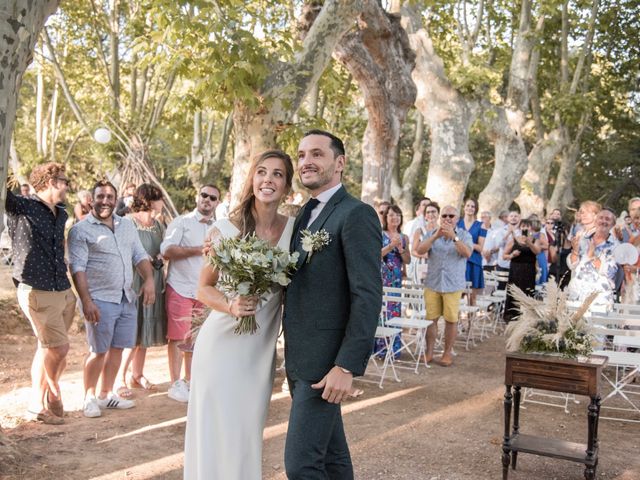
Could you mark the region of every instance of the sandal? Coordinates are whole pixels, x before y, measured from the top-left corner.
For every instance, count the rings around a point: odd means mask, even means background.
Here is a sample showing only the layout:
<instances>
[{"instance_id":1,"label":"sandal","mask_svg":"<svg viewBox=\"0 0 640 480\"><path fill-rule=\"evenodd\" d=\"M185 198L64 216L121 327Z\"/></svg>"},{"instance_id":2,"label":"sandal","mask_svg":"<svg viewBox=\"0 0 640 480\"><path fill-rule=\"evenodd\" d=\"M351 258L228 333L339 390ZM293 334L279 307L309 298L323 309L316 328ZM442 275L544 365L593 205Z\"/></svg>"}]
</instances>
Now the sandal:
<instances>
[{"instance_id":1,"label":"sandal","mask_svg":"<svg viewBox=\"0 0 640 480\"><path fill-rule=\"evenodd\" d=\"M157 389L156 385L152 383L145 377L142 375L137 378L131 376L129 380L129 384L130 388L137 388L152 391L158 390Z\"/></svg>"},{"instance_id":2,"label":"sandal","mask_svg":"<svg viewBox=\"0 0 640 480\"><path fill-rule=\"evenodd\" d=\"M32 412L28 413L34 416L30 418L48 425L61 425L65 423L63 418L56 415L49 410L45 409L36 414L36 413Z\"/></svg>"},{"instance_id":3,"label":"sandal","mask_svg":"<svg viewBox=\"0 0 640 480\"><path fill-rule=\"evenodd\" d=\"M49 390L47 390L46 399L47 406L48 410L56 416L62 418L64 415L64 409L62 401L60 398L54 397L56 399L51 401L50 397L53 393Z\"/></svg>"},{"instance_id":4,"label":"sandal","mask_svg":"<svg viewBox=\"0 0 640 480\"><path fill-rule=\"evenodd\" d=\"M131 389L126 386L120 386L117 390L116 392L119 397L127 399L133 397L133 393Z\"/></svg>"},{"instance_id":5,"label":"sandal","mask_svg":"<svg viewBox=\"0 0 640 480\"><path fill-rule=\"evenodd\" d=\"M450 367L453 363L454 362L450 359L448 359L443 357L436 361L441 366L446 367Z\"/></svg>"}]
</instances>

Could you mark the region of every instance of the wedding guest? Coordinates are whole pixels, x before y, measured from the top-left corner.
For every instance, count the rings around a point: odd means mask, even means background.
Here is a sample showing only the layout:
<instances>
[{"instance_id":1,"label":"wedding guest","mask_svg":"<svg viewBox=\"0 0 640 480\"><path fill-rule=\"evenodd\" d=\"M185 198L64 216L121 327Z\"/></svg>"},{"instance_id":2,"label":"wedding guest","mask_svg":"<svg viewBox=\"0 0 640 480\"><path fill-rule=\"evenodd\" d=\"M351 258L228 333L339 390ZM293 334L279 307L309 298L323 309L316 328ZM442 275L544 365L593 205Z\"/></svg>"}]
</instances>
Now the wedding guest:
<instances>
[{"instance_id":1,"label":"wedding guest","mask_svg":"<svg viewBox=\"0 0 640 480\"><path fill-rule=\"evenodd\" d=\"M521 217L519 212L514 210L509 212L507 219L507 223L492 235L490 241L485 241L485 255L497 255L496 267L495 270L501 272L508 272L510 267L510 260L504 257L504 249L509 239L518 232L518 227L520 223ZM501 282L497 285L499 290L504 290L507 282Z\"/></svg>"},{"instance_id":2,"label":"wedding guest","mask_svg":"<svg viewBox=\"0 0 640 480\"><path fill-rule=\"evenodd\" d=\"M592 234L596 226L596 217L602 207L598 202L588 200L581 203L579 209L576 213L576 222L571 232L569 241L572 241L577 238L577 242L584 235L588 235Z\"/></svg>"},{"instance_id":3,"label":"wedding guest","mask_svg":"<svg viewBox=\"0 0 640 480\"><path fill-rule=\"evenodd\" d=\"M69 259L73 281L81 301L90 352L83 367L85 396L83 412L86 417L100 417L102 409L127 409L136 406L133 401L121 397L113 391L114 384L122 358L123 349L135 347L137 326L137 297L132 287L134 266L144 280L141 289L141 300L146 305L152 305L155 299L154 279L149 258L140 241L135 225L130 220L114 214L117 195L117 189L108 181L100 181L94 186L93 193L94 202L91 215L71 228L68 241ZM102 380L98 394L97 388L98 380Z\"/></svg>"},{"instance_id":4,"label":"wedding guest","mask_svg":"<svg viewBox=\"0 0 640 480\"><path fill-rule=\"evenodd\" d=\"M609 309L614 305L615 280L618 269L613 253L614 247L619 244L611 232L615 222L616 216L612 210L606 207L597 214L595 222L595 228L592 233L583 236L577 241L572 242L572 251L568 260L569 267L573 270L572 278L568 286L569 300L583 301L590 293L596 291L600 293L591 305L598 306L604 306Z\"/></svg>"},{"instance_id":5,"label":"wedding guest","mask_svg":"<svg viewBox=\"0 0 640 480\"><path fill-rule=\"evenodd\" d=\"M487 211L483 211L480 215L480 220L482 224L482 228L486 230L488 234L488 232L492 229L492 222L491 224L492 217L491 212Z\"/></svg>"},{"instance_id":6,"label":"wedding guest","mask_svg":"<svg viewBox=\"0 0 640 480\"><path fill-rule=\"evenodd\" d=\"M406 266L411 260L408 237L401 232L403 217L401 209L395 205L391 205L383 219L382 229L381 270L382 282L383 286L389 287L402 288L403 272ZM387 302L386 319L389 319L401 316L401 304L396 302ZM376 350L379 355L384 355L384 341L378 341ZM393 347L395 353L401 348L401 339L396 335Z\"/></svg>"},{"instance_id":7,"label":"wedding guest","mask_svg":"<svg viewBox=\"0 0 640 480\"><path fill-rule=\"evenodd\" d=\"M136 188L136 183L127 183L124 189L122 196L118 198L117 203L115 209L115 214L122 217L130 212L130 208Z\"/></svg>"},{"instance_id":8,"label":"wedding guest","mask_svg":"<svg viewBox=\"0 0 640 480\"><path fill-rule=\"evenodd\" d=\"M503 258L510 261L508 283L508 285L514 285L522 290L526 295L533 296L535 292L536 268L536 257L541 251L540 243L534 236L532 226L532 221L528 219L523 219L520 223L518 231L512 232L511 237L507 242L503 252ZM515 305L514 298L508 287L505 308L504 319L506 323L510 322L518 313L517 306Z\"/></svg>"},{"instance_id":9,"label":"wedding guest","mask_svg":"<svg viewBox=\"0 0 640 480\"><path fill-rule=\"evenodd\" d=\"M165 299L168 322L167 330L169 371L171 384L168 391L169 398L182 403L188 402L191 371L192 346L190 339L191 322L192 318L201 316L205 307L196 297L199 273L202 269L204 262L202 251L207 234L213 222L214 213L220 199L220 191L216 186L208 184L201 187L196 198L196 207L193 211L175 218L168 227L160 249L162 256L169 261ZM180 376L184 362L184 379Z\"/></svg>"},{"instance_id":10,"label":"wedding guest","mask_svg":"<svg viewBox=\"0 0 640 480\"><path fill-rule=\"evenodd\" d=\"M422 197L414 207L415 217L411 220L407 222L403 222L402 233L408 237L409 241L409 250L411 250L411 243L415 232L423 228L425 224L424 212L426 207L432 201L427 197ZM407 278L411 279L415 279L415 270L419 259L412 256L410 262L405 266L406 270Z\"/></svg>"},{"instance_id":11,"label":"wedding guest","mask_svg":"<svg viewBox=\"0 0 640 480\"><path fill-rule=\"evenodd\" d=\"M385 216L388 209L391 204L389 201L387 201L383 200L383 201L376 202L375 210L376 210L381 226L382 224Z\"/></svg>"},{"instance_id":12,"label":"wedding guest","mask_svg":"<svg viewBox=\"0 0 640 480\"><path fill-rule=\"evenodd\" d=\"M414 211L415 215L413 219L403 224L402 232L411 240L415 231L423 227L425 222L424 217L425 210L427 206L432 202L428 197L423 197L415 204Z\"/></svg>"},{"instance_id":13,"label":"wedding guest","mask_svg":"<svg viewBox=\"0 0 640 480\"><path fill-rule=\"evenodd\" d=\"M416 251L416 246L424 239L427 232L432 232L438 229L438 219L440 211L439 205L435 202L431 202L425 209L425 225L414 233L413 239L411 243L411 255L417 259L417 264L414 272L413 283L417 285L422 285L426 276L428 253L420 254Z\"/></svg>"},{"instance_id":14,"label":"wedding guest","mask_svg":"<svg viewBox=\"0 0 640 480\"><path fill-rule=\"evenodd\" d=\"M74 224L84 219L88 215L90 214L92 206L92 197L91 192L86 190L82 190L77 193L78 203L75 204L73 212L74 212Z\"/></svg>"},{"instance_id":15,"label":"wedding guest","mask_svg":"<svg viewBox=\"0 0 640 480\"><path fill-rule=\"evenodd\" d=\"M536 256L537 262L540 272L535 284L543 284L547 282L549 274L549 267L547 259L549 245L548 243L546 234L542 230L542 223L537 219L533 219L530 217L532 231L534 239L539 243L541 250Z\"/></svg>"},{"instance_id":16,"label":"wedding guest","mask_svg":"<svg viewBox=\"0 0 640 480\"><path fill-rule=\"evenodd\" d=\"M231 199L231 192L227 191L224 196L224 198L220 202L216 208L215 213L215 220L223 219L224 218L228 218L230 209Z\"/></svg>"},{"instance_id":17,"label":"wedding guest","mask_svg":"<svg viewBox=\"0 0 640 480\"><path fill-rule=\"evenodd\" d=\"M27 198L31 196L31 188L29 184L25 183L20 185L20 192L19 196L24 197L22 198Z\"/></svg>"},{"instance_id":18,"label":"wedding guest","mask_svg":"<svg viewBox=\"0 0 640 480\"><path fill-rule=\"evenodd\" d=\"M465 275L467 259L471 256L473 248L473 239L467 231L456 227L458 218L457 209L452 206L446 206L441 210L440 221L440 227L436 230L426 233L415 249L418 254L429 253L427 273L425 281L425 300L427 312L427 319L434 322L427 328L427 340L426 361L430 362L433 358L435 344L437 336L437 326L439 318L443 315L445 322L444 345L444 351L439 361L441 366L450 366L453 362L452 349L457 334L459 306L462 293L466 286Z\"/></svg>"},{"instance_id":19,"label":"wedding guest","mask_svg":"<svg viewBox=\"0 0 640 480\"><path fill-rule=\"evenodd\" d=\"M69 184L63 164L47 163L34 167L29 179L36 193L27 197L15 196L10 190L6 191L5 209L8 219L13 249L13 280L17 287L18 304L28 319L38 342L31 366L31 391L29 399L28 412L38 420L46 424L58 425L64 423L64 411L59 380L65 368L69 345L68 331L72 323L76 300L69 281L64 256L64 233L67 216L64 203Z\"/></svg>"},{"instance_id":20,"label":"wedding guest","mask_svg":"<svg viewBox=\"0 0 640 480\"><path fill-rule=\"evenodd\" d=\"M622 242L635 244L636 246L640 246L640 197L634 197L629 200L628 204L629 216L628 214L629 221L625 220L625 224L619 228L615 228L618 230L618 239Z\"/></svg>"},{"instance_id":21,"label":"wedding guest","mask_svg":"<svg viewBox=\"0 0 640 480\"><path fill-rule=\"evenodd\" d=\"M473 199L467 199L463 207L464 213L464 217L459 220L457 224L458 229L462 229L470 233L473 240L472 255L467 259L466 272L466 281L471 283L472 292L471 293L470 304L474 306L476 297L484 287L484 276L482 268L482 253L487 232L483 227L481 222L476 220L476 216L478 208L477 202Z\"/></svg>"},{"instance_id":22,"label":"wedding guest","mask_svg":"<svg viewBox=\"0 0 640 480\"><path fill-rule=\"evenodd\" d=\"M483 259L483 271L494 271L498 265L499 253L499 244L498 237L502 238L504 226L507 224L509 213L508 211L501 211L497 219L493 222L492 227L487 233L483 247L482 253Z\"/></svg>"},{"instance_id":23,"label":"wedding guest","mask_svg":"<svg viewBox=\"0 0 640 480\"><path fill-rule=\"evenodd\" d=\"M150 259L153 270L153 278L156 295L154 303L149 305L138 303L137 310L137 329L136 346L131 349L126 349L124 353L124 360L120 370L121 386L117 392L121 397L128 398L132 396L131 388L141 388L147 390L156 390L156 386L145 377L144 370L147 348L154 346L166 345L167 321L165 306L164 263L160 251L165 229L156 218L157 214L162 212L164 205L162 192L159 188L145 182L136 189L131 206L131 213L126 217L134 223L141 242ZM143 283L143 278L138 272L134 272L133 283L133 289L139 296ZM127 377L131 365L131 376Z\"/></svg>"}]
</instances>

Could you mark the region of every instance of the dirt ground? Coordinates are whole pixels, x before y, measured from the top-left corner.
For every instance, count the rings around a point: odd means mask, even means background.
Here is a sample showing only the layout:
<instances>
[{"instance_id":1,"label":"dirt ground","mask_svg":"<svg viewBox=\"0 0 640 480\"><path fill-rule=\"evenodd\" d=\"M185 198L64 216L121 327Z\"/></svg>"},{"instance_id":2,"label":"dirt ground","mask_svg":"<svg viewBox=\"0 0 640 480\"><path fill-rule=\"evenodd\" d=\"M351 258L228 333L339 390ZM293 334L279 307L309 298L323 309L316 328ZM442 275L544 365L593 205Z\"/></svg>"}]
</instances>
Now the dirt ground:
<instances>
[{"instance_id":1,"label":"dirt ground","mask_svg":"<svg viewBox=\"0 0 640 480\"><path fill-rule=\"evenodd\" d=\"M186 406L167 399L168 380L165 353L162 348L150 349L145 374L160 387L155 394L136 390L137 407L126 411L106 411L101 418L91 419L82 416L82 360L87 350L82 333L73 333L68 366L61 383L67 412L64 426L52 427L28 421L23 418L29 391L29 369L35 342L27 323L16 306L7 267L0 267L0 423L7 438L0 438L0 479L182 479L182 456ZM416 374L407 370L400 371L401 382L386 381L382 390L372 383L356 382L366 392L360 398L348 401L342 408L357 479L480 480L501 478L502 405L504 361L502 336L494 336L469 351L458 345L455 365L449 369L435 365ZM640 480L640 424L600 420L600 458L597 479ZM586 438L586 398L579 398L580 404L571 404L568 415L560 408L530 404L521 413L521 431L584 442ZM268 424L264 434L263 479L284 480L283 451L290 400L280 389L284 373L278 372L273 393ZM582 479L583 466L575 463L522 454L518 458L518 470L509 475L512 480Z\"/></svg>"}]
</instances>

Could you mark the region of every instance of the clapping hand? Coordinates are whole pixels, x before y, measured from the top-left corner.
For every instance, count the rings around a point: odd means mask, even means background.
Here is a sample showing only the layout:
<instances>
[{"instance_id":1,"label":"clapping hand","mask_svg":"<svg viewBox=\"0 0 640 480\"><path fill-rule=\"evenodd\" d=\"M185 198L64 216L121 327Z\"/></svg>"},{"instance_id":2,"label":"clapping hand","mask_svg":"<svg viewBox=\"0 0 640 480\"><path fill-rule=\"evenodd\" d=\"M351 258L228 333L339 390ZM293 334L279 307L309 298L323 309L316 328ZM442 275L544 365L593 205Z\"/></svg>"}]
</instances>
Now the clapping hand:
<instances>
[{"instance_id":1,"label":"clapping hand","mask_svg":"<svg viewBox=\"0 0 640 480\"><path fill-rule=\"evenodd\" d=\"M396 233L391 236L390 240L390 244L392 248L396 248L401 254L403 250L402 237L398 234Z\"/></svg>"},{"instance_id":2,"label":"clapping hand","mask_svg":"<svg viewBox=\"0 0 640 480\"><path fill-rule=\"evenodd\" d=\"M450 240L454 239L455 235L455 231L453 226L444 224L440 227L438 234L439 232L439 236L442 236Z\"/></svg>"}]
</instances>

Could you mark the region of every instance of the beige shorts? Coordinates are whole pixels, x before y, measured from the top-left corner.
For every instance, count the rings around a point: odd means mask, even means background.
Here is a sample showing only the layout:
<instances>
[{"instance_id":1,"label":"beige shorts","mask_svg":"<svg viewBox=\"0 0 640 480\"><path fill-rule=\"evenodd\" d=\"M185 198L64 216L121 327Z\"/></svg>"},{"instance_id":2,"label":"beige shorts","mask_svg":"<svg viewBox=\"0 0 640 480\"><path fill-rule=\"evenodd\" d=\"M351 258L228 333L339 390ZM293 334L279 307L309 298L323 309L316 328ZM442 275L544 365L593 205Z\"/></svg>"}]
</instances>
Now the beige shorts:
<instances>
[{"instance_id":1,"label":"beige shorts","mask_svg":"<svg viewBox=\"0 0 640 480\"><path fill-rule=\"evenodd\" d=\"M457 292L443 293L433 291L429 289L425 289L424 294L427 316L427 320L437 320L441 315L448 323L457 323L459 318L458 316L459 312L460 300L462 296L462 290Z\"/></svg>"},{"instance_id":2,"label":"beige shorts","mask_svg":"<svg viewBox=\"0 0 640 480\"><path fill-rule=\"evenodd\" d=\"M71 289L60 291L46 291L34 289L30 286L20 283L17 290L17 294L19 305L30 322L41 348L50 348L62 346L69 343L68 335L67 333L72 324L75 312L76 298Z\"/></svg>"}]
</instances>

